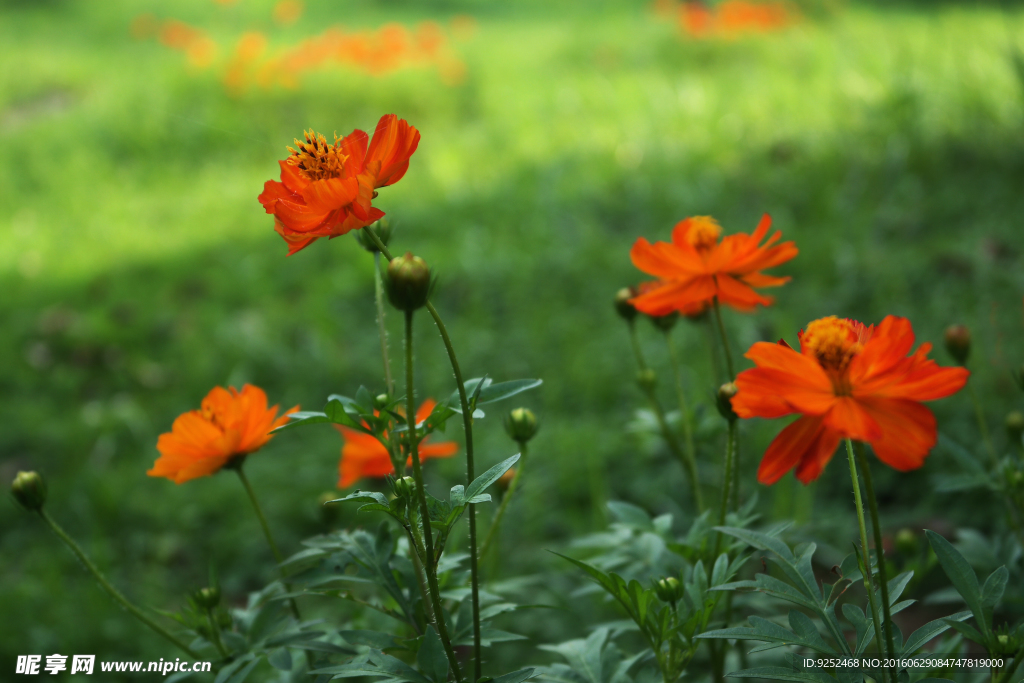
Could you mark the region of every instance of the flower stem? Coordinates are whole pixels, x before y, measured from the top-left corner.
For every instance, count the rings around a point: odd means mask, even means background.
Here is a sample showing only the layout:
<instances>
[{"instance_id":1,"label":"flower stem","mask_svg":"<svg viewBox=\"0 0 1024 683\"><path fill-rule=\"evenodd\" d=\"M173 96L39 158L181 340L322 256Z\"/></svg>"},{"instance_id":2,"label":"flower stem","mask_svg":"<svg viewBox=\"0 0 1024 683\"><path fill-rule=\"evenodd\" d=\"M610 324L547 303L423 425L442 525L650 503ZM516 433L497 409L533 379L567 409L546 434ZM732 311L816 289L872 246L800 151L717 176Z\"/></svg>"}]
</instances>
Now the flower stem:
<instances>
[{"instance_id":1,"label":"flower stem","mask_svg":"<svg viewBox=\"0 0 1024 683\"><path fill-rule=\"evenodd\" d=\"M210 609L205 609L208 624L211 630L211 637L217 650L224 659L228 658L229 654L224 645L221 638L219 625L216 622Z\"/></svg>"},{"instance_id":2,"label":"flower stem","mask_svg":"<svg viewBox=\"0 0 1024 683\"><path fill-rule=\"evenodd\" d=\"M863 562L863 578L872 614L872 620L875 626L874 637L877 648L880 654L885 652L882 646L879 624L879 613L873 583L863 504L852 443L850 439L846 439L846 446L853 489L861 543ZM884 669L883 669L883 683L889 679Z\"/></svg>"},{"instance_id":3,"label":"flower stem","mask_svg":"<svg viewBox=\"0 0 1024 683\"><path fill-rule=\"evenodd\" d=\"M968 379L967 386L973 405L980 433L993 465L994 473L998 473L999 467L999 461L991 440L981 404L972 382Z\"/></svg>"},{"instance_id":4,"label":"flower stem","mask_svg":"<svg viewBox=\"0 0 1024 683\"><path fill-rule=\"evenodd\" d=\"M377 314L378 331L380 340L386 387L389 396L394 395L394 384L392 376L388 350L387 332L385 325L385 310L383 300L383 284L380 269L380 252L374 252L374 270L375 302Z\"/></svg>"},{"instance_id":5,"label":"flower stem","mask_svg":"<svg viewBox=\"0 0 1024 683\"><path fill-rule=\"evenodd\" d=\"M691 471L695 470L695 450L691 417L685 395L679 361L670 331L666 329L664 336L668 349L670 361L675 379L676 388L680 412L680 419L684 437L685 453L692 466L687 466Z\"/></svg>"},{"instance_id":6,"label":"flower stem","mask_svg":"<svg viewBox=\"0 0 1024 683\"><path fill-rule=\"evenodd\" d=\"M131 614L144 624L186 653L194 659L199 659L199 655L195 652L185 643L170 633L144 613L111 584L92 562L80 547L49 515L44 509L39 509L38 513L56 535L62 540L108 594Z\"/></svg>"},{"instance_id":7,"label":"flower stem","mask_svg":"<svg viewBox=\"0 0 1024 683\"><path fill-rule=\"evenodd\" d=\"M434 616L434 623L442 642L456 681L462 680L461 670L449 636L441 602L435 562L432 530L425 490L425 483L418 451L418 439L416 435L416 413L414 391L413 338L413 311L409 310L405 312L406 387L408 438L410 456L413 463L413 470L421 517L425 553L424 564Z\"/></svg>"},{"instance_id":8,"label":"flower stem","mask_svg":"<svg viewBox=\"0 0 1024 683\"><path fill-rule=\"evenodd\" d=\"M730 382L735 380L735 373L733 361L729 343L722 319L719 302L717 296L713 300L713 305L716 323L721 340L727 367L728 377Z\"/></svg>"},{"instance_id":9,"label":"flower stem","mask_svg":"<svg viewBox=\"0 0 1024 683\"><path fill-rule=\"evenodd\" d=\"M692 459L687 458L686 454L679 444L675 434L668 425L663 409L656 395L652 386L642 383L641 388L644 392L656 417L663 437L672 452L680 461L688 473L693 497L699 514L704 511L704 505L700 489L696 464ZM645 373L647 366L638 339L634 321L629 321L629 326L631 341L639 370Z\"/></svg>"},{"instance_id":10,"label":"flower stem","mask_svg":"<svg viewBox=\"0 0 1024 683\"><path fill-rule=\"evenodd\" d=\"M719 514L718 526L724 526L730 502L730 492L732 488L733 472L735 465L736 448L737 440L736 436L737 428L737 420L729 419L728 425L725 460L725 466L723 478L721 508ZM722 537L721 531L716 536L714 549L711 559L713 565L719 554Z\"/></svg>"},{"instance_id":11,"label":"flower stem","mask_svg":"<svg viewBox=\"0 0 1024 683\"><path fill-rule=\"evenodd\" d=\"M518 485L525 463L527 456L527 442L523 441L518 442L520 450L520 459L513 477L491 524L480 549L480 559L485 558L496 537L497 533L506 510Z\"/></svg>"},{"instance_id":12,"label":"flower stem","mask_svg":"<svg viewBox=\"0 0 1024 683\"><path fill-rule=\"evenodd\" d=\"M466 450L467 485L475 479L475 469L473 427L473 420L463 377L455 352L446 328L438 312L428 299L426 306L438 329L450 361L459 394L464 426ZM481 678L481 629L479 599L479 566L477 544L476 511L474 506L469 506L468 513L470 549L471 595L473 627L474 680ZM392 257L388 249L372 230L363 230L371 238L380 252L390 261Z\"/></svg>"},{"instance_id":13,"label":"flower stem","mask_svg":"<svg viewBox=\"0 0 1024 683\"><path fill-rule=\"evenodd\" d=\"M881 592L884 634L884 643L886 647L885 657L890 660L896 655L891 627L891 617L887 570L885 562L883 540L880 525L877 500L873 488L873 483L868 461L865 455L863 445L858 443L855 449L859 465L863 475L865 491L872 519L872 528L879 571L879 583ZM897 680L897 672L894 666L890 671L890 675L893 681Z\"/></svg>"},{"instance_id":14,"label":"flower stem","mask_svg":"<svg viewBox=\"0 0 1024 683\"><path fill-rule=\"evenodd\" d=\"M277 545L273 537L266 518L264 514L253 489L243 468L244 464L240 458L237 466L233 467L237 473L247 493L273 555L279 566L283 562L284 558ZM291 611L297 620L301 620L301 616L297 605L293 597L289 599ZM286 582L284 585L286 590L290 591L290 588Z\"/></svg>"}]
</instances>

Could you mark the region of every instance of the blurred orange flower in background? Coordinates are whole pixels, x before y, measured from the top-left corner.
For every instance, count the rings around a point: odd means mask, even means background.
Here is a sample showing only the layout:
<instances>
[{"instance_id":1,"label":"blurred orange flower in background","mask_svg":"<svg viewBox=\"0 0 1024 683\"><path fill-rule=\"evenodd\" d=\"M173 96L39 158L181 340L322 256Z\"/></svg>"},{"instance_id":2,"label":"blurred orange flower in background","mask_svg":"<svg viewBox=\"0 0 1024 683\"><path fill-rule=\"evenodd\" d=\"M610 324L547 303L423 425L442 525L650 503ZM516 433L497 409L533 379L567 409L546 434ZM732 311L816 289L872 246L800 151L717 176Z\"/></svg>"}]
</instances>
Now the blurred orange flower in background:
<instances>
[{"instance_id":1,"label":"blurred orange flower in background","mask_svg":"<svg viewBox=\"0 0 1024 683\"><path fill-rule=\"evenodd\" d=\"M672 232L672 242L649 243L644 237L634 243L630 254L633 264L642 271L660 278L656 283L642 285L641 293L630 302L641 312L656 316L665 315L674 310L690 316L715 300L741 310L752 310L757 304L770 305L774 299L756 293L754 287L780 286L791 278L765 275L759 271L787 262L799 253L793 242L773 245L782 235L778 230L764 244L758 245L766 235L772 221L766 213L752 235L738 233L721 238L721 227L713 218L705 216L687 218L677 224Z\"/></svg>"},{"instance_id":2,"label":"blurred orange flower in background","mask_svg":"<svg viewBox=\"0 0 1024 683\"><path fill-rule=\"evenodd\" d=\"M710 9L704 2L683 2L679 8L679 21L684 31L694 37L699 37L715 34L733 34L743 32L766 32L782 28L792 23L794 17L782 2L753 2L741 0L727 0Z\"/></svg>"},{"instance_id":3,"label":"blurred orange flower in background","mask_svg":"<svg viewBox=\"0 0 1024 683\"><path fill-rule=\"evenodd\" d=\"M908 356L915 339L909 320L889 315L876 327L833 316L813 321L799 334L800 352L784 343L756 342L745 355L758 366L738 374L736 381L738 392L731 403L739 417L774 418L796 413L803 415L780 432L764 454L758 473L759 482L771 485L795 466L797 479L806 484L818 478L842 439L847 438L870 443L878 458L895 469L905 471L919 468L936 442L936 422L933 413L920 402L947 397L964 387L970 373L964 368L942 368L926 357L932 346L926 342Z\"/></svg>"},{"instance_id":4,"label":"blurred orange flower in background","mask_svg":"<svg viewBox=\"0 0 1024 683\"><path fill-rule=\"evenodd\" d=\"M345 489L365 477L382 478L395 473L387 448L375 436L341 426L337 426L344 439L339 470L338 488ZM425 437L419 444L418 451L421 462L431 458L453 456L459 447L453 442L428 443L429 437ZM428 418L436 405L434 400L426 399L418 409L415 418L418 426ZM406 466L412 467L411 455Z\"/></svg>"},{"instance_id":5,"label":"blurred orange flower in background","mask_svg":"<svg viewBox=\"0 0 1024 683\"><path fill-rule=\"evenodd\" d=\"M217 472L234 459L257 451L272 438L270 431L288 422L287 415L298 410L298 405L277 418L278 406L267 408L267 397L262 389L246 383L240 392L233 388L214 387L204 398L199 409L182 414L174 421L171 432L162 434L158 440L157 448L161 454L147 474L154 477L165 477L179 483Z\"/></svg>"},{"instance_id":6,"label":"blurred orange flower in background","mask_svg":"<svg viewBox=\"0 0 1024 683\"><path fill-rule=\"evenodd\" d=\"M281 181L268 180L258 198L267 213L275 215L275 230L288 242L290 255L306 247L320 237L335 237L370 224L386 214L370 204L377 195L376 189L398 182L407 171L410 158L417 148L420 138L418 130L392 113L380 118L371 141L365 131L357 130L330 145L323 136L308 131L304 141L295 140L296 149L289 147L290 156L279 162L281 169Z\"/></svg>"}]
</instances>

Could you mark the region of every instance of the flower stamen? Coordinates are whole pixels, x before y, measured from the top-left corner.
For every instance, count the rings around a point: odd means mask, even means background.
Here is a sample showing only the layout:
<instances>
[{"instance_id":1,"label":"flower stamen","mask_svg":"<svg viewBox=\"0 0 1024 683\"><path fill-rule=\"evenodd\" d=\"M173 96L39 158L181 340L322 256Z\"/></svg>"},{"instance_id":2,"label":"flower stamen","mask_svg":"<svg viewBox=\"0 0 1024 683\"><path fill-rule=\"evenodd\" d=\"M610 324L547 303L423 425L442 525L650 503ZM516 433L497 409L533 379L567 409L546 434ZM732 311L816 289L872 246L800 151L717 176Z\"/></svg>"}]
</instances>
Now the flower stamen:
<instances>
[{"instance_id":1,"label":"flower stamen","mask_svg":"<svg viewBox=\"0 0 1024 683\"><path fill-rule=\"evenodd\" d=\"M311 181L343 176L344 166L347 156L342 151L341 142L335 133L335 140L333 145L329 144L324 136L313 131L304 131L305 142L294 139L296 148L290 147L286 148L292 154L287 158L286 163L297 168L301 174Z\"/></svg>"},{"instance_id":2,"label":"flower stamen","mask_svg":"<svg viewBox=\"0 0 1024 683\"><path fill-rule=\"evenodd\" d=\"M722 231L721 227L717 221L712 217L708 216L695 216L690 219L691 223L690 227L686 235L686 240L695 248L699 250L704 250L712 248L717 244Z\"/></svg>"},{"instance_id":3,"label":"flower stamen","mask_svg":"<svg viewBox=\"0 0 1024 683\"><path fill-rule=\"evenodd\" d=\"M863 348L858 330L851 321L832 316L810 322L801 337L801 345L804 352L814 356L825 369L840 372L846 369L852 359Z\"/></svg>"}]
</instances>

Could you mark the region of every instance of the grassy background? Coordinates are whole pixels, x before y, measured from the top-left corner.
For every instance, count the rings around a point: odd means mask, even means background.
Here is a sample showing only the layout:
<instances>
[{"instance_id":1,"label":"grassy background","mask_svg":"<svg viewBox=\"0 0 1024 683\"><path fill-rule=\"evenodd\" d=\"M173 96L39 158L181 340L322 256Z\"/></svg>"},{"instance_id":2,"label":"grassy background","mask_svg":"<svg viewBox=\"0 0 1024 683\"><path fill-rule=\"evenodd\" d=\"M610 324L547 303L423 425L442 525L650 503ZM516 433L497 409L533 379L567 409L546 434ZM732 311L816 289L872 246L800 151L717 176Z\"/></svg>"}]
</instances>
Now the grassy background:
<instances>
[{"instance_id":1,"label":"grassy background","mask_svg":"<svg viewBox=\"0 0 1024 683\"><path fill-rule=\"evenodd\" d=\"M239 484L228 474L179 485L146 477L158 435L216 384L258 383L276 403L318 409L327 394L381 385L372 299L372 259L349 238L319 243L291 258L255 198L291 140L306 126L327 133L371 128L381 113L398 112L424 135L407 177L378 200L400 226L392 248L422 254L442 276L437 299L469 376L542 377L546 385L524 400L542 419L529 478L507 524L508 571L557 567L542 549L562 547L573 534L599 529L609 497L688 517L685 484L676 464L651 440L626 429L640 400L625 331L609 304L615 289L640 279L627 254L637 236L665 240L673 223L690 214L714 214L729 231L750 231L764 211L802 253L777 272L794 276L770 310L726 316L736 353L758 339L789 338L812 318L835 313L875 323L888 313L910 316L920 340L940 343L944 325L964 321L974 330L976 381L1001 450L1001 417L1021 401L1007 374L1023 360L1021 217L1024 213L1024 98L1011 56L1024 12L977 3L848 3L775 34L695 41L641 3L312 3L298 23L283 28L270 22L273 3L187 0L161 6L161 14L203 27L226 53L243 30L267 31L272 50L335 24L363 27L474 16L476 30L450 40L468 70L463 84L451 86L429 65L375 77L344 67L308 73L297 88L226 93L217 68L190 68L182 54L130 36L131 20L149 7L139 2L76 3L52 1L0 3L0 358L0 472L8 482L19 469L39 469L51 482L50 510L129 596L157 608L177 609L215 563L232 603L272 577L270 558ZM116 609L42 525L12 505L0 505L1 666L23 653L94 653L107 658L166 658L169 648ZM327 428L293 432L274 440L247 467L285 549L325 527L315 499L335 483L340 439ZM837 466L807 490L789 480L768 491L754 482L757 457L780 427L777 423L745 423L743 495L759 490L766 511L802 520L808 533L836 528L853 537L847 475ZM984 498L931 494L928 478L949 465L939 452L921 473L879 476L889 525L991 528L996 522ZM702 467L712 496L721 441L707 397L713 385L703 330L683 323L676 331L691 399L700 403ZM454 389L441 345L426 316L420 316L420 390L440 398ZM965 395L934 404L944 432L977 444ZM480 426L480 457L487 465L513 452L493 412ZM455 460L430 466L438 486L459 480ZM666 368L660 337L643 326L654 365ZM374 524L345 512L341 524Z\"/></svg>"}]
</instances>

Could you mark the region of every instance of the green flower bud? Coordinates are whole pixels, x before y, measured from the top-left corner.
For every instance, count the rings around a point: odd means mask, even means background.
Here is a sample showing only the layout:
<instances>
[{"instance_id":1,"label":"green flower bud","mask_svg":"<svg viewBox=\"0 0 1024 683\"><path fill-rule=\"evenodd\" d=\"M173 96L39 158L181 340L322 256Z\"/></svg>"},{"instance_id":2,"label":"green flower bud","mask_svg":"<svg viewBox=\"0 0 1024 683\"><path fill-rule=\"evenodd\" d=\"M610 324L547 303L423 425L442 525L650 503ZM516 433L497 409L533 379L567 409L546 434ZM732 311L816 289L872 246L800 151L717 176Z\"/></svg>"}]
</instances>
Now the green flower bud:
<instances>
[{"instance_id":1,"label":"green flower bud","mask_svg":"<svg viewBox=\"0 0 1024 683\"><path fill-rule=\"evenodd\" d=\"M630 287L620 289L616 294L614 301L615 309L619 316L628 322L631 322L639 315L637 310L629 300L638 295L635 289Z\"/></svg>"},{"instance_id":2,"label":"green flower bud","mask_svg":"<svg viewBox=\"0 0 1024 683\"><path fill-rule=\"evenodd\" d=\"M947 350L959 365L965 365L970 353L971 347L971 335L969 329L965 326L961 324L957 324L948 327L945 332L945 343Z\"/></svg>"},{"instance_id":3,"label":"green flower bud","mask_svg":"<svg viewBox=\"0 0 1024 683\"><path fill-rule=\"evenodd\" d=\"M221 597L220 589L216 587L205 587L195 592L193 599L198 606L206 610L210 610L214 608L219 604Z\"/></svg>"},{"instance_id":4,"label":"green flower bud","mask_svg":"<svg viewBox=\"0 0 1024 683\"><path fill-rule=\"evenodd\" d=\"M533 412L526 408L521 407L511 410L505 418L505 428L510 437L517 442L524 443L532 439L538 430L538 424L537 419Z\"/></svg>"},{"instance_id":5,"label":"green flower bud","mask_svg":"<svg viewBox=\"0 0 1024 683\"><path fill-rule=\"evenodd\" d=\"M647 315L656 328L664 332L668 332L675 326L679 319L679 314L675 310L667 314L659 316Z\"/></svg>"},{"instance_id":6,"label":"green flower bud","mask_svg":"<svg viewBox=\"0 0 1024 683\"><path fill-rule=\"evenodd\" d=\"M738 393L738 386L734 383L730 382L722 385L718 390L716 396L716 405L718 410L722 417L731 422L739 418L732 407L731 402L732 398Z\"/></svg>"},{"instance_id":7,"label":"green flower bud","mask_svg":"<svg viewBox=\"0 0 1024 683\"><path fill-rule=\"evenodd\" d=\"M388 265L385 283L389 299L393 306L402 311L411 312L425 305L431 289L431 272L424 260L407 252L406 255L393 259Z\"/></svg>"},{"instance_id":8,"label":"green flower bud","mask_svg":"<svg viewBox=\"0 0 1024 683\"><path fill-rule=\"evenodd\" d=\"M406 476L394 481L393 488L397 497L410 499L415 495L416 487L416 483L414 478L410 476Z\"/></svg>"},{"instance_id":9,"label":"green flower bud","mask_svg":"<svg viewBox=\"0 0 1024 683\"><path fill-rule=\"evenodd\" d=\"M31 471L27 472L19 471L12 483L11 490L14 497L24 508L30 511L38 511L42 509L47 497L47 487L44 479L37 472Z\"/></svg>"},{"instance_id":10,"label":"green flower bud","mask_svg":"<svg viewBox=\"0 0 1024 683\"><path fill-rule=\"evenodd\" d=\"M390 395L381 393L374 398L374 403L373 408L378 411L383 410L386 405L390 402Z\"/></svg>"},{"instance_id":11,"label":"green flower bud","mask_svg":"<svg viewBox=\"0 0 1024 683\"><path fill-rule=\"evenodd\" d=\"M1021 446L1022 435L1024 435L1024 413L1017 411L1012 411L1006 417L1005 423L1008 434L1011 440L1015 446Z\"/></svg>"},{"instance_id":12,"label":"green flower bud","mask_svg":"<svg viewBox=\"0 0 1024 683\"><path fill-rule=\"evenodd\" d=\"M653 391L657 383L657 377L653 370L649 369L638 371L636 380L641 389L647 392Z\"/></svg>"},{"instance_id":13,"label":"green flower bud","mask_svg":"<svg viewBox=\"0 0 1024 683\"><path fill-rule=\"evenodd\" d=\"M1010 480L1010 484L1014 489L1018 489L1024 491L1024 472L1020 471L1016 471L1011 474Z\"/></svg>"},{"instance_id":14,"label":"green flower bud","mask_svg":"<svg viewBox=\"0 0 1024 683\"><path fill-rule=\"evenodd\" d=\"M371 230L380 240L386 246L388 246L393 232L390 222L386 217L381 219L359 230L355 230L355 236L358 242L363 248L372 253L380 251L371 237L366 233Z\"/></svg>"},{"instance_id":15,"label":"green flower bud","mask_svg":"<svg viewBox=\"0 0 1024 683\"><path fill-rule=\"evenodd\" d=\"M669 603L674 603L683 597L684 590L679 580L674 577L668 577L658 581L654 587L656 595L663 601Z\"/></svg>"},{"instance_id":16,"label":"green flower bud","mask_svg":"<svg viewBox=\"0 0 1024 683\"><path fill-rule=\"evenodd\" d=\"M917 535L910 528L902 528L896 534L894 540L895 547L900 554L907 556L912 556L917 554L919 549L919 544Z\"/></svg>"}]
</instances>

